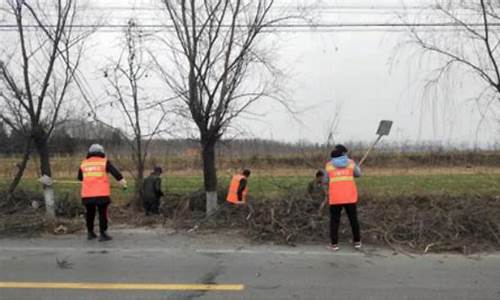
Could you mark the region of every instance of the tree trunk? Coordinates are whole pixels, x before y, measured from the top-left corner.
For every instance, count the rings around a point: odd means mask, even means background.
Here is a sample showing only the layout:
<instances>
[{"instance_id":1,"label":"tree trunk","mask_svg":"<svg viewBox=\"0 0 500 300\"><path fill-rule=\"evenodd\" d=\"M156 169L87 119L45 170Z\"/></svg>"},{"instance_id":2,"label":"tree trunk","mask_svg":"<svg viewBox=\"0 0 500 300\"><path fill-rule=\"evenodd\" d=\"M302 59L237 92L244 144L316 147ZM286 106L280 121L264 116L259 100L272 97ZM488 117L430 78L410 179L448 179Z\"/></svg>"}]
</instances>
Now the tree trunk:
<instances>
[{"instance_id":1,"label":"tree trunk","mask_svg":"<svg viewBox=\"0 0 500 300\"><path fill-rule=\"evenodd\" d=\"M54 194L51 175L50 157L49 152L48 143L48 139L45 137L35 137L34 140L36 149L40 159L40 169L42 176L43 181L42 182L44 198L45 201L46 215L47 220L50 221L55 218L55 213Z\"/></svg>"},{"instance_id":2,"label":"tree trunk","mask_svg":"<svg viewBox=\"0 0 500 300\"><path fill-rule=\"evenodd\" d=\"M22 160L17 165L18 170L13 180L9 186L8 191L8 200L12 199L13 195L23 176L31 153L31 140L28 139L26 142L26 145Z\"/></svg>"},{"instance_id":3,"label":"tree trunk","mask_svg":"<svg viewBox=\"0 0 500 300\"><path fill-rule=\"evenodd\" d=\"M134 198L135 209L140 210L142 206L143 196L143 186L145 163L145 158L143 154L143 149L141 137L141 132L138 113L139 111L136 100L134 100L135 106L136 120L136 124L137 132L135 140L135 148L133 147L135 159L134 158L136 171Z\"/></svg>"},{"instance_id":4,"label":"tree trunk","mask_svg":"<svg viewBox=\"0 0 500 300\"><path fill-rule=\"evenodd\" d=\"M36 138L35 141L35 146L40 159L40 169L42 176L45 175L49 177L51 177L51 173L50 158L49 152L48 143L46 138Z\"/></svg>"},{"instance_id":5,"label":"tree trunk","mask_svg":"<svg viewBox=\"0 0 500 300\"><path fill-rule=\"evenodd\" d=\"M144 171L144 162L140 161L137 166L137 170L135 186L135 203L136 209L140 209L142 206L143 197L144 191L143 191Z\"/></svg>"},{"instance_id":6,"label":"tree trunk","mask_svg":"<svg viewBox=\"0 0 500 300\"><path fill-rule=\"evenodd\" d=\"M207 216L212 214L216 211L218 198L217 197L217 177L215 163L215 141L209 141L207 142L202 142L202 158L203 162L204 184L206 196L206 212Z\"/></svg>"}]
</instances>

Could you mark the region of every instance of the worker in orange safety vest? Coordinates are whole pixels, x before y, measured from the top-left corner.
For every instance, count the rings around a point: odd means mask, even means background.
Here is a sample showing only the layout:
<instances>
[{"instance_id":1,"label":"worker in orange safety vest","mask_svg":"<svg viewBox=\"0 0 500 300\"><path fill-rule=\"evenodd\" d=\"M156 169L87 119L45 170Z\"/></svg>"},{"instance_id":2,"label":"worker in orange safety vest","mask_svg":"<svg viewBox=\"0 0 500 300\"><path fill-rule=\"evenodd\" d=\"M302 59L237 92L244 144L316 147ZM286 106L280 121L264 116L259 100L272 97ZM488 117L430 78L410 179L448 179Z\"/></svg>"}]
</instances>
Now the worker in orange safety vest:
<instances>
[{"instance_id":1,"label":"worker in orange safety vest","mask_svg":"<svg viewBox=\"0 0 500 300\"><path fill-rule=\"evenodd\" d=\"M111 202L111 192L109 179L107 173L110 173L121 185L123 189L127 189L127 184L121 173L107 159L102 145L94 144L90 146L86 159L81 164L77 175L78 180L82 181L81 192L82 203L86 209L87 237L89 241L98 237L94 232L94 221L97 209L99 216L99 226L100 232L99 241L107 241L113 239L107 234L108 220L107 213L108 207Z\"/></svg>"},{"instance_id":2,"label":"worker in orange safety vest","mask_svg":"<svg viewBox=\"0 0 500 300\"><path fill-rule=\"evenodd\" d=\"M236 205L242 205L247 203L248 197L248 179L251 173L250 169L244 169L241 174L237 174L233 176L229 186L229 188L226 200L230 203Z\"/></svg>"},{"instance_id":3,"label":"worker in orange safety vest","mask_svg":"<svg viewBox=\"0 0 500 300\"><path fill-rule=\"evenodd\" d=\"M328 202L330 209L330 234L331 242L328 248L334 251L338 251L338 234L341 212L344 207L348 216L352 231L354 247L358 250L361 246L361 240L359 224L357 216L357 208L358 194L356 184L354 178L361 176L361 171L358 165L351 159L347 156L348 150L344 145L337 144L331 153L331 160L326 164L325 169L327 175L328 185L328 194L324 204Z\"/></svg>"}]
</instances>

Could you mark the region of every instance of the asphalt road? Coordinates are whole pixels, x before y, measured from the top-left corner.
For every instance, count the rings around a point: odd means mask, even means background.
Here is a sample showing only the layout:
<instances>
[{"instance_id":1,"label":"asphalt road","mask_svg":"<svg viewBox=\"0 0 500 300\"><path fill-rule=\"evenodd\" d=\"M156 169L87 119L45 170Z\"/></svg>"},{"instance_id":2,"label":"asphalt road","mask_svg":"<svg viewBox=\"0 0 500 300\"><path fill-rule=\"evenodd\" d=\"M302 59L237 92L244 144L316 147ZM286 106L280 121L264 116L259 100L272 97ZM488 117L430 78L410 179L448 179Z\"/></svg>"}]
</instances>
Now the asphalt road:
<instances>
[{"instance_id":1,"label":"asphalt road","mask_svg":"<svg viewBox=\"0 0 500 300\"><path fill-rule=\"evenodd\" d=\"M493 254L469 257L458 255L442 255L408 256L366 246L362 252L356 251L346 244L336 253L329 252L323 245L312 245L289 247L270 245L253 245L232 235L200 234L166 234L161 231L133 230L112 231L116 240L106 243L85 240L83 234L56 237L50 236L31 239L0 238L0 299L233 299L500 299L500 254Z\"/></svg>"}]
</instances>

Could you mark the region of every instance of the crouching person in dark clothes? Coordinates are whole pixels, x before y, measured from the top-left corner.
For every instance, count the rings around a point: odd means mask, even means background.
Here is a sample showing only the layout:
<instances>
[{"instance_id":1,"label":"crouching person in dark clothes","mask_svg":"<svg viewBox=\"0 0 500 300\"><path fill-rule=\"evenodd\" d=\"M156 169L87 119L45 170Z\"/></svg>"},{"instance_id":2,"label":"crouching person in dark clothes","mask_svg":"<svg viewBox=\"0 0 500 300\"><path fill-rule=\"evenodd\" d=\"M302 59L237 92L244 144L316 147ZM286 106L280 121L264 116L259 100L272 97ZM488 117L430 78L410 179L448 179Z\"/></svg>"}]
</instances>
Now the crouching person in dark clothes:
<instances>
[{"instance_id":1,"label":"crouching person in dark clothes","mask_svg":"<svg viewBox=\"0 0 500 300\"><path fill-rule=\"evenodd\" d=\"M155 214L159 214L160 198L164 196L164 194L161 189L161 181L162 167L155 167L153 172L144 180L143 185L143 204L146 215Z\"/></svg>"},{"instance_id":2,"label":"crouching person in dark clothes","mask_svg":"<svg viewBox=\"0 0 500 300\"><path fill-rule=\"evenodd\" d=\"M321 204L326 197L327 191L325 179L325 173L321 170L317 170L315 177L312 181L310 181L307 188L307 192L311 199L319 204Z\"/></svg>"},{"instance_id":3,"label":"crouching person in dark clothes","mask_svg":"<svg viewBox=\"0 0 500 300\"><path fill-rule=\"evenodd\" d=\"M100 232L99 241L108 241L112 239L106 232L107 228L108 218L107 213L108 207L111 202L111 192L108 172L119 182L124 189L127 189L127 184L121 173L107 160L103 147L97 143L90 146L86 159L82 162L78 172L78 180L82 182L81 194L82 202L86 209L86 222L89 241L98 237L94 232L94 221L97 209L99 216L99 226Z\"/></svg>"}]
</instances>

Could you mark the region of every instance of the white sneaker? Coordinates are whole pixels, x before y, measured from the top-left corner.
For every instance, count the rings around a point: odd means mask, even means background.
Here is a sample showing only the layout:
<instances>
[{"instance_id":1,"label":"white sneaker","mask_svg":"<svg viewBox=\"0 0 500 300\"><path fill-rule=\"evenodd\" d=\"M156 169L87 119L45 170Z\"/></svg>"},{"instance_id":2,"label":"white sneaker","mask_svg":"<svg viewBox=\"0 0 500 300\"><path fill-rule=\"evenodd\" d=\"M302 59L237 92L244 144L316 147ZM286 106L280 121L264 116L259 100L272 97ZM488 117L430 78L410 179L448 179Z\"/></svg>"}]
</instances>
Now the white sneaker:
<instances>
[{"instance_id":1,"label":"white sneaker","mask_svg":"<svg viewBox=\"0 0 500 300\"><path fill-rule=\"evenodd\" d=\"M338 245L336 244L329 244L327 247L328 250L334 251L338 251L339 249Z\"/></svg>"},{"instance_id":2,"label":"white sneaker","mask_svg":"<svg viewBox=\"0 0 500 300\"><path fill-rule=\"evenodd\" d=\"M354 242L354 248L357 249L361 249L362 245L361 241L357 242Z\"/></svg>"}]
</instances>

